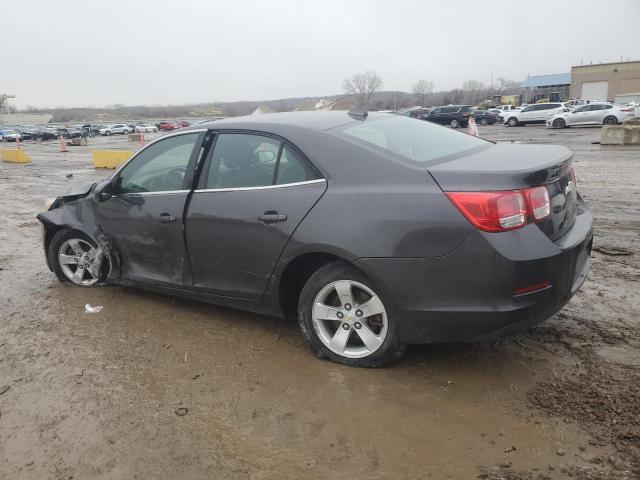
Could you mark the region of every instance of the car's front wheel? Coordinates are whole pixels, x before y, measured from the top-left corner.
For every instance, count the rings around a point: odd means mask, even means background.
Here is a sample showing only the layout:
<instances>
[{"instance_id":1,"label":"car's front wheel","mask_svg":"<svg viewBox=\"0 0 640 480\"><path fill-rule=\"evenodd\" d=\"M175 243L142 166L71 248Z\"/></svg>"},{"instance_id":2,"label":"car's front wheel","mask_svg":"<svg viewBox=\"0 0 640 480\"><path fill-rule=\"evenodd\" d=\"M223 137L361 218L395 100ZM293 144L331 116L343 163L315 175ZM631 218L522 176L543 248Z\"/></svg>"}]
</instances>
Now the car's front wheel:
<instances>
[{"instance_id":1,"label":"car's front wheel","mask_svg":"<svg viewBox=\"0 0 640 480\"><path fill-rule=\"evenodd\" d=\"M397 326L391 306L383 300L373 283L357 269L343 262L333 262L322 267L311 276L301 292L298 308L298 316L301 329L304 336L317 356L324 359L354 367L379 367L392 362L400 357L406 348L398 340Z\"/></svg>"},{"instance_id":2,"label":"car's front wheel","mask_svg":"<svg viewBox=\"0 0 640 480\"><path fill-rule=\"evenodd\" d=\"M107 272L106 263L99 253L96 245L89 237L78 231L70 229L64 229L57 232L50 241L47 252L49 263L60 281L86 287L91 286L104 280Z\"/></svg>"},{"instance_id":3,"label":"car's front wheel","mask_svg":"<svg viewBox=\"0 0 640 480\"><path fill-rule=\"evenodd\" d=\"M512 127L516 127L520 125L520 124L516 117L512 117L507 121L507 125Z\"/></svg>"},{"instance_id":4,"label":"car's front wheel","mask_svg":"<svg viewBox=\"0 0 640 480\"><path fill-rule=\"evenodd\" d=\"M106 136L110 136L112 135L111 131L107 131L103 134Z\"/></svg>"},{"instance_id":5,"label":"car's front wheel","mask_svg":"<svg viewBox=\"0 0 640 480\"><path fill-rule=\"evenodd\" d=\"M566 127L566 123L564 119L555 119L552 124L554 128L564 128Z\"/></svg>"}]
</instances>

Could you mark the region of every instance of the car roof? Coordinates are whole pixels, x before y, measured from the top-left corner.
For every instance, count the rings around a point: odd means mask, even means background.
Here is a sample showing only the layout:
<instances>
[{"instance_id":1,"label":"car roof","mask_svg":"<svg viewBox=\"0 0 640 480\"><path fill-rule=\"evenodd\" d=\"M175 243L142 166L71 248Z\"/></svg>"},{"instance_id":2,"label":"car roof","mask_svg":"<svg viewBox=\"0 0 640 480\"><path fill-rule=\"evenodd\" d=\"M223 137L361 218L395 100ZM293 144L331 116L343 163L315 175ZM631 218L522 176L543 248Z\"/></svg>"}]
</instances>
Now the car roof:
<instances>
[{"instance_id":1,"label":"car roof","mask_svg":"<svg viewBox=\"0 0 640 480\"><path fill-rule=\"evenodd\" d=\"M256 115L250 115L239 117L234 117L211 121L187 127L184 130L205 128L220 129L237 129L270 130L274 128L279 129L284 126L292 126L306 129L323 131L344 125L368 120L396 116L389 113L369 112L363 121L349 115L349 111L306 111L304 112L287 112Z\"/></svg>"}]
</instances>

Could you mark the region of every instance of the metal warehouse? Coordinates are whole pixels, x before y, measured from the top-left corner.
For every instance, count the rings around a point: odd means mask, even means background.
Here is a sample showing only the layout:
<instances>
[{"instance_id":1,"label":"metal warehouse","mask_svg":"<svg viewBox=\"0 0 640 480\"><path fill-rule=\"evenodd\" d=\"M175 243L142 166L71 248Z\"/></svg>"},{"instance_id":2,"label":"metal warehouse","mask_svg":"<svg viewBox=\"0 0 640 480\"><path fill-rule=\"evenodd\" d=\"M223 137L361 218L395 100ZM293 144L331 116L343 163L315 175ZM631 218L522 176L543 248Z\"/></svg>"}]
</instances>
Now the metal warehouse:
<instances>
[{"instance_id":1,"label":"metal warehouse","mask_svg":"<svg viewBox=\"0 0 640 480\"><path fill-rule=\"evenodd\" d=\"M571 76L571 98L578 98L602 101L614 101L617 95L640 92L640 61L595 64L572 67Z\"/></svg>"}]
</instances>

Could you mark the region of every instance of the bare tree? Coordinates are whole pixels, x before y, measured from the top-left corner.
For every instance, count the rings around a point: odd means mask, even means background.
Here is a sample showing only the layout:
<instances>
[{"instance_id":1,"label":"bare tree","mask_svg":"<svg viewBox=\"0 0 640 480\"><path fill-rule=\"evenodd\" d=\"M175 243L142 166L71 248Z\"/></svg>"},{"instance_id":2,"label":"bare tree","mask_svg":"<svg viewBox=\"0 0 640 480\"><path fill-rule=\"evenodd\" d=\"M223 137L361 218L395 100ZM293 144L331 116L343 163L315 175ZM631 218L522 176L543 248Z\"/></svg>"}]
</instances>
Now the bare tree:
<instances>
[{"instance_id":1,"label":"bare tree","mask_svg":"<svg viewBox=\"0 0 640 480\"><path fill-rule=\"evenodd\" d=\"M480 81L474 79L470 79L463 82L462 86L462 90L469 91L473 91L482 90L486 88L484 84Z\"/></svg>"},{"instance_id":2,"label":"bare tree","mask_svg":"<svg viewBox=\"0 0 640 480\"><path fill-rule=\"evenodd\" d=\"M346 93L354 96L356 101L356 105L360 107L366 106L374 93L380 90L383 84L382 80L374 71L365 71L367 72L357 74L345 79L343 85L343 89Z\"/></svg>"},{"instance_id":3,"label":"bare tree","mask_svg":"<svg viewBox=\"0 0 640 480\"><path fill-rule=\"evenodd\" d=\"M423 106L425 105L425 99L426 95L433 92L433 82L428 81L423 79L420 79L413 85L412 90L420 102L420 105Z\"/></svg>"}]
</instances>

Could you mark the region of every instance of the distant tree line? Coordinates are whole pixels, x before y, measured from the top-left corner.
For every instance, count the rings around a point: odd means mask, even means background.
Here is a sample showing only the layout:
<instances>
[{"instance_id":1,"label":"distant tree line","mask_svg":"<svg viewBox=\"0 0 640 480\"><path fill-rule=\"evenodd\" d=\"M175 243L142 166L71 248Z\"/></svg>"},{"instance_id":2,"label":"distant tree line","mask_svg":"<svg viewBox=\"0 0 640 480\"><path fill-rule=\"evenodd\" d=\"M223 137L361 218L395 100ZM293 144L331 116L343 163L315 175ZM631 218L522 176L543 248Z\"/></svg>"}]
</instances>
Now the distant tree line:
<instances>
[{"instance_id":1,"label":"distant tree line","mask_svg":"<svg viewBox=\"0 0 640 480\"><path fill-rule=\"evenodd\" d=\"M419 79L413 84L411 92L397 91L382 91L383 79L373 71L366 71L345 79L343 83L344 95L336 95L332 97L315 97L289 98L267 101L252 101L218 102L182 105L130 106L118 104L104 108L88 107L73 107L39 108L28 106L20 111L32 113L51 113L55 122L71 122L96 121L100 118L109 119L142 119L146 118L167 119L184 118L198 116L208 117L206 112L216 109L229 117L250 114L264 103L276 112L293 111L303 102L317 101L322 98L337 99L346 95L352 97L354 106L375 110L397 110L417 105L427 107L451 104L464 104L475 105L497 94L521 94L522 90L519 86L518 82L501 77L497 79L493 86L474 79L465 80L462 84L462 88L444 91L434 91L434 83L425 79Z\"/></svg>"}]
</instances>

